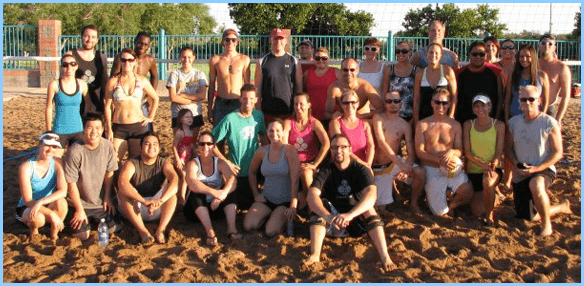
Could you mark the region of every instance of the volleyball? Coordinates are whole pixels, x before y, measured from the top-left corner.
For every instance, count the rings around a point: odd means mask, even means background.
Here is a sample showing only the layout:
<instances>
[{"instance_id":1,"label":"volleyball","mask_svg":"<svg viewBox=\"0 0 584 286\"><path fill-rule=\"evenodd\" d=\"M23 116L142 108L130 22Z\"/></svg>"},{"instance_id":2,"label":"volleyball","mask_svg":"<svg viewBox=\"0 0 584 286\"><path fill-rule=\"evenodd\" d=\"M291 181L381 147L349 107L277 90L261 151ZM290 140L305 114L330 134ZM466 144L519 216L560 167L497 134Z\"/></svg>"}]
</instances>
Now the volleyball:
<instances>
[{"instance_id":1,"label":"volleyball","mask_svg":"<svg viewBox=\"0 0 584 286\"><path fill-rule=\"evenodd\" d=\"M456 167L453 169L452 170L442 166L440 168L441 173L449 178L451 178L457 176L462 170L463 164L459 157L455 157Z\"/></svg>"}]
</instances>

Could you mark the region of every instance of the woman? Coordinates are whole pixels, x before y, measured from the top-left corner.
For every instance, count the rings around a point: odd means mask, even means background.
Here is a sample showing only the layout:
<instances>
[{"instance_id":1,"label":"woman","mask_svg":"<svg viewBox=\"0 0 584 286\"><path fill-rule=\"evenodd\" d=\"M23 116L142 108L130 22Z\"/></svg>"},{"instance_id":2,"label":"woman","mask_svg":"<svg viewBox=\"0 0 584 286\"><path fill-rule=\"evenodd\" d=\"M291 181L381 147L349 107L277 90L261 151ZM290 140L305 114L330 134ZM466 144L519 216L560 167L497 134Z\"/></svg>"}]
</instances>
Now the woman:
<instances>
[{"instance_id":1,"label":"woman","mask_svg":"<svg viewBox=\"0 0 584 286\"><path fill-rule=\"evenodd\" d=\"M158 105L159 100L158 96L148 80L143 76L138 75L134 73L134 68L136 64L136 53L131 49L127 48L122 50L120 60L122 65L120 74L115 75L108 80L106 87L105 116L107 128L106 136L113 143L114 149L117 153L119 162L121 162L129 146L130 154L131 158L139 155L140 149L140 139L148 130L148 124L153 121ZM148 117L144 117L142 110L142 100L145 95L151 99L152 105Z\"/></svg>"},{"instance_id":2,"label":"woman","mask_svg":"<svg viewBox=\"0 0 584 286\"><path fill-rule=\"evenodd\" d=\"M467 174L475 192L471 203L473 215L478 216L485 215L486 224L494 224L493 211L495 203L495 195L497 186L502 175L500 164L503 153L505 129L505 124L489 116L492 106L491 102L488 96L479 94L473 98L472 105L473 111L477 118L466 121L463 127L463 142L464 152L467 162Z\"/></svg>"},{"instance_id":3,"label":"woman","mask_svg":"<svg viewBox=\"0 0 584 286\"><path fill-rule=\"evenodd\" d=\"M413 122L413 100L414 86L416 70L416 66L410 64L411 48L408 42L404 41L400 41L396 46L395 54L398 62L397 64L392 64L385 67L383 77L382 93L379 94L384 99L386 93L393 90L401 91L402 95L402 106L399 112L400 117L412 124Z\"/></svg>"},{"instance_id":4,"label":"woman","mask_svg":"<svg viewBox=\"0 0 584 286\"><path fill-rule=\"evenodd\" d=\"M485 42L486 48L486 62L491 64L495 64L500 61L499 60L498 56L500 49L501 51L501 46L498 40L495 36L489 36L484 38L483 42Z\"/></svg>"},{"instance_id":5,"label":"woman","mask_svg":"<svg viewBox=\"0 0 584 286\"><path fill-rule=\"evenodd\" d=\"M299 194L299 199L298 208L303 209L306 205L306 200L307 192L312 183L314 174L319 166L325 158L330 146L330 142L326 132L323 126L318 120L311 116L311 109L310 96L305 93L298 93L293 97L294 107L292 118L286 120L284 124L284 141L295 147L298 154L300 165L300 177L302 184L302 189Z\"/></svg>"},{"instance_id":6,"label":"woman","mask_svg":"<svg viewBox=\"0 0 584 286\"><path fill-rule=\"evenodd\" d=\"M359 102L357 94L353 90L349 90L342 93L341 97L342 111L342 116L336 120L331 121L329 128L329 138L336 134L342 133L349 137L352 149L351 157L358 160L361 163L371 168L373 162L375 146L370 124L366 121L357 117L357 110Z\"/></svg>"},{"instance_id":7,"label":"woman","mask_svg":"<svg viewBox=\"0 0 584 286\"><path fill-rule=\"evenodd\" d=\"M305 90L310 96L310 101L312 108L312 114L316 119L325 123L325 103L329 86L340 77L340 70L329 66L329 59L330 59L328 50L324 47L319 47L314 54L315 68L311 68L303 74L303 86Z\"/></svg>"},{"instance_id":8,"label":"woman","mask_svg":"<svg viewBox=\"0 0 584 286\"><path fill-rule=\"evenodd\" d=\"M495 64L502 68L501 77L503 82L503 86L505 89L507 84L509 79L513 72L515 64L516 44L513 40L507 39L501 43L501 59Z\"/></svg>"},{"instance_id":9,"label":"woman","mask_svg":"<svg viewBox=\"0 0 584 286\"><path fill-rule=\"evenodd\" d=\"M244 230L250 231L259 229L266 220L265 232L267 236L271 237L281 232L286 223L294 219L297 210L298 200L298 178L299 162L298 155L294 147L283 142L283 123L277 120L270 123L267 130L270 144L261 148L255 153L249 168L249 182L255 201L244 218ZM265 176L264 188L261 193L258 191L257 174L261 164L261 173Z\"/></svg>"},{"instance_id":10,"label":"woman","mask_svg":"<svg viewBox=\"0 0 584 286\"><path fill-rule=\"evenodd\" d=\"M58 233L63 230L64 226L63 221L67 213L67 203L65 199L67 192L67 185L60 160L54 158L54 152L57 148L61 148L60 139L58 135L48 130L40 136L40 138L37 155L21 164L19 168L19 179L21 196L16 209L16 219L23 223L29 227L31 236L38 234L38 228L42 227L48 223L51 227L50 235L53 241L58 240Z\"/></svg>"},{"instance_id":11,"label":"woman","mask_svg":"<svg viewBox=\"0 0 584 286\"><path fill-rule=\"evenodd\" d=\"M417 69L414 86L414 104L413 106L414 122L413 126L416 126L417 122L427 117L432 115L433 111L431 105L432 96L435 90L439 87L447 88L452 96L450 111L448 115L453 118L456 109L457 97L457 85L454 71L448 66L440 64L443 48L441 44L437 43L431 43L427 48L427 55L428 65L425 69Z\"/></svg>"},{"instance_id":12,"label":"woman","mask_svg":"<svg viewBox=\"0 0 584 286\"><path fill-rule=\"evenodd\" d=\"M364 40L364 60L359 65L359 70L358 77L364 79L370 83L377 91L381 96L382 82L383 84L384 63L377 60L377 56L381 49L381 43L376 38L372 37Z\"/></svg>"},{"instance_id":13,"label":"woman","mask_svg":"<svg viewBox=\"0 0 584 286\"><path fill-rule=\"evenodd\" d=\"M510 82L506 85L505 102L505 120L507 121L512 117L521 113L519 98L519 88L526 85L533 85L538 87L542 101L541 110L545 113L547 112L549 101L549 83L547 74L543 71L539 69L537 53L533 45L529 44L522 44L517 54L514 68Z\"/></svg>"},{"instance_id":14,"label":"woman","mask_svg":"<svg viewBox=\"0 0 584 286\"><path fill-rule=\"evenodd\" d=\"M85 110L89 110L91 101L87 96L88 87L86 82L80 79L75 79L75 73L78 67L76 60L72 55L66 55L61 58L61 67L59 79L51 82L48 87L45 113L46 125L46 130L52 130L59 135L61 146L68 147L69 143L80 136L83 130L82 120L80 110L81 104L85 98ZM63 149L55 150L54 155L60 158L64 151ZM53 119L53 105L55 108L55 115Z\"/></svg>"}]
</instances>

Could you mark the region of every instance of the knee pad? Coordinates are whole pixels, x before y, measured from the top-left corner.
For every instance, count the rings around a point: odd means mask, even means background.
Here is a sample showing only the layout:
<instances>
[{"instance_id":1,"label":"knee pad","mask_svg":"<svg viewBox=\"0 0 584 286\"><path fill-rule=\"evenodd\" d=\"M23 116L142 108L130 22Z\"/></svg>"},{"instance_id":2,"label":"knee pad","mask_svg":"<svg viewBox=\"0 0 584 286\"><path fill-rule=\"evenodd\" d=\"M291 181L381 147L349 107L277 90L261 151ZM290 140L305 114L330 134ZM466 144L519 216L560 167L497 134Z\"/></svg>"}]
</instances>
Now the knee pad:
<instances>
[{"instance_id":1,"label":"knee pad","mask_svg":"<svg viewBox=\"0 0 584 286\"><path fill-rule=\"evenodd\" d=\"M368 217L365 221L367 231L369 231L376 227L383 227L384 225L384 223L382 221L380 216L376 215L374 216Z\"/></svg>"}]
</instances>

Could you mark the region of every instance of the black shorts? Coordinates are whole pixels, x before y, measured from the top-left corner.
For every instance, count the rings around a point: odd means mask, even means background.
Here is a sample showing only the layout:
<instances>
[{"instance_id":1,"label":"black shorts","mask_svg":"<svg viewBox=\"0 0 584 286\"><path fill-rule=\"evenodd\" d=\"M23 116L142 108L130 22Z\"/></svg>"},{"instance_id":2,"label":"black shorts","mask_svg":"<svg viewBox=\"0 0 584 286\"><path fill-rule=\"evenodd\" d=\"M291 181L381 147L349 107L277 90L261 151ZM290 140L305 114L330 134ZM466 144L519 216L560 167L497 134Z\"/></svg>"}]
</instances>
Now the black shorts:
<instances>
[{"instance_id":1,"label":"black shorts","mask_svg":"<svg viewBox=\"0 0 584 286\"><path fill-rule=\"evenodd\" d=\"M141 121L137 123L129 124L121 124L113 123L112 128L114 134L114 138L126 140L131 139L141 139L148 131L148 127L143 125Z\"/></svg>"},{"instance_id":2,"label":"black shorts","mask_svg":"<svg viewBox=\"0 0 584 286\"><path fill-rule=\"evenodd\" d=\"M367 233L367 226L364 218L362 215L353 219L346 228L348 233L352 237L359 237L366 233ZM326 228L326 220L322 217L317 216L316 214L312 213L309 220L311 225L320 225Z\"/></svg>"},{"instance_id":3,"label":"black shorts","mask_svg":"<svg viewBox=\"0 0 584 286\"><path fill-rule=\"evenodd\" d=\"M286 202L278 204L273 203L266 199L266 202L262 203L272 210L273 212L277 207L282 206L283 206L287 208L290 206L290 202Z\"/></svg>"},{"instance_id":4,"label":"black shorts","mask_svg":"<svg viewBox=\"0 0 584 286\"><path fill-rule=\"evenodd\" d=\"M473 187L474 192L482 192L483 188L483 179L484 173L474 173L476 174L471 173L467 173L467 176ZM496 185L501 182L503 174L503 173L502 169L496 167L496 171L499 176L499 177L498 181Z\"/></svg>"},{"instance_id":5,"label":"black shorts","mask_svg":"<svg viewBox=\"0 0 584 286\"><path fill-rule=\"evenodd\" d=\"M529 184L532 179L537 176L544 176L545 188L547 189L551 183L552 183L556 176L555 172L548 168L541 172L537 173L530 177L522 181L517 183L513 183L514 202L516 213L516 217L519 218L531 221L537 212L535 209L535 205L533 201L533 197L530 189Z\"/></svg>"},{"instance_id":6,"label":"black shorts","mask_svg":"<svg viewBox=\"0 0 584 286\"><path fill-rule=\"evenodd\" d=\"M191 128L195 128L200 127L204 125L204 120L202 115L198 115L193 117L193 122L191 126ZM171 117L171 128L178 128L179 126L177 121L177 117L173 117L172 119Z\"/></svg>"},{"instance_id":7,"label":"black shorts","mask_svg":"<svg viewBox=\"0 0 584 286\"><path fill-rule=\"evenodd\" d=\"M248 176L244 177L237 177L237 186L235 191L236 195L236 199L238 208L244 210L248 210L251 206L255 200L252 192L250 186Z\"/></svg>"},{"instance_id":8,"label":"black shorts","mask_svg":"<svg viewBox=\"0 0 584 286\"><path fill-rule=\"evenodd\" d=\"M91 209L85 209L85 212L88 219L88 223L84 223L79 229L73 229L70 222L76 210L75 208L69 207L66 217L64 221L65 227L65 232L71 234L75 234L84 232L92 229L96 229L100 222L101 218L106 218L106 223L110 229L114 228L116 226L116 222L114 221L114 217L105 211L101 208Z\"/></svg>"},{"instance_id":9,"label":"black shorts","mask_svg":"<svg viewBox=\"0 0 584 286\"><path fill-rule=\"evenodd\" d=\"M24 224L23 220L22 219L23 212L26 210L27 206L23 206L19 207L16 207L15 210L15 216L16 220L23 224Z\"/></svg>"},{"instance_id":10,"label":"black shorts","mask_svg":"<svg viewBox=\"0 0 584 286\"><path fill-rule=\"evenodd\" d=\"M198 194L188 191L185 207L183 209L183 213L185 217L188 221L195 222L199 222L198 218L195 211L200 207L205 207L208 209L211 219L215 219L219 218L224 217L224 207L231 204L236 204L236 197L235 192L230 193L223 202L219 205L217 209L211 211L211 202L206 202L206 195L202 194Z\"/></svg>"},{"instance_id":11,"label":"black shorts","mask_svg":"<svg viewBox=\"0 0 584 286\"><path fill-rule=\"evenodd\" d=\"M63 148L68 147L70 147L75 141L82 140L83 136L83 133L81 132L77 132L79 133L63 134L58 134L59 136L59 140Z\"/></svg>"}]
</instances>

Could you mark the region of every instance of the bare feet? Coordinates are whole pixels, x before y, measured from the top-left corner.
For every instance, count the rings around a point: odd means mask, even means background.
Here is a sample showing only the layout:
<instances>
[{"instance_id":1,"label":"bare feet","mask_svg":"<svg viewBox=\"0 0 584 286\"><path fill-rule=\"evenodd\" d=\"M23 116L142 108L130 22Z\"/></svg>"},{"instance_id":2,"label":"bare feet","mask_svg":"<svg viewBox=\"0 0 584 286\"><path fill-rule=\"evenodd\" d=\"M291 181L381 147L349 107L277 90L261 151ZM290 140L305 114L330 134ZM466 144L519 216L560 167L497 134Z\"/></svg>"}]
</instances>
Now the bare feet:
<instances>
[{"instance_id":1,"label":"bare feet","mask_svg":"<svg viewBox=\"0 0 584 286\"><path fill-rule=\"evenodd\" d=\"M567 214L572 214L572 212L570 208L570 203L568 199L565 199L560 205L560 213Z\"/></svg>"},{"instance_id":2,"label":"bare feet","mask_svg":"<svg viewBox=\"0 0 584 286\"><path fill-rule=\"evenodd\" d=\"M166 243L166 240L164 235L164 231L157 231L154 236L155 239L157 243L162 244Z\"/></svg>"},{"instance_id":3,"label":"bare feet","mask_svg":"<svg viewBox=\"0 0 584 286\"><path fill-rule=\"evenodd\" d=\"M382 271L384 271L386 272L394 270L396 267L396 265L388 258L390 260L383 262L382 260Z\"/></svg>"},{"instance_id":4,"label":"bare feet","mask_svg":"<svg viewBox=\"0 0 584 286\"><path fill-rule=\"evenodd\" d=\"M308 266L309 266L315 263L320 262L320 258L318 256L314 255L310 255L309 257L304 260L303 261L303 265Z\"/></svg>"},{"instance_id":5,"label":"bare feet","mask_svg":"<svg viewBox=\"0 0 584 286\"><path fill-rule=\"evenodd\" d=\"M232 232L234 233L230 233L227 235L231 242L231 243L235 243L239 242L242 238L242 235L236 232Z\"/></svg>"},{"instance_id":6,"label":"bare feet","mask_svg":"<svg viewBox=\"0 0 584 286\"><path fill-rule=\"evenodd\" d=\"M551 225L551 224L548 226L544 226L542 230L539 235L541 237L548 236L552 234L553 232Z\"/></svg>"},{"instance_id":7,"label":"bare feet","mask_svg":"<svg viewBox=\"0 0 584 286\"><path fill-rule=\"evenodd\" d=\"M209 237L209 235L206 239L206 245L211 246L217 246L218 244L217 237L215 236Z\"/></svg>"}]
</instances>

